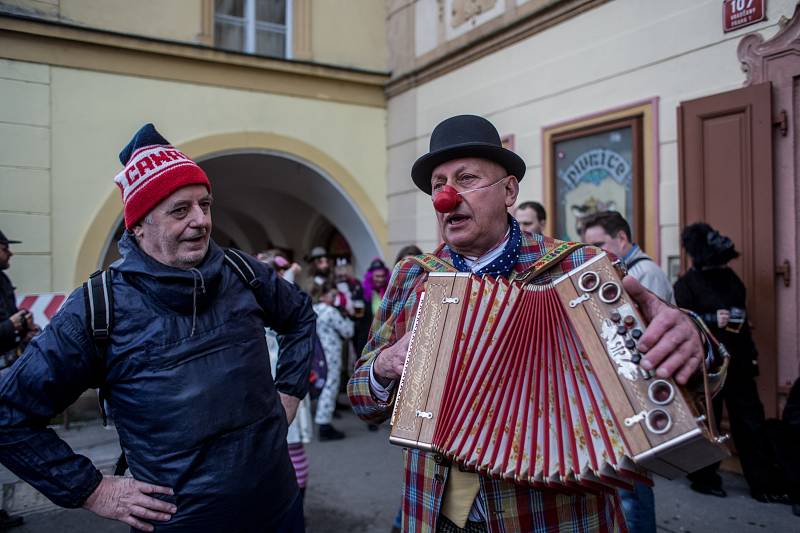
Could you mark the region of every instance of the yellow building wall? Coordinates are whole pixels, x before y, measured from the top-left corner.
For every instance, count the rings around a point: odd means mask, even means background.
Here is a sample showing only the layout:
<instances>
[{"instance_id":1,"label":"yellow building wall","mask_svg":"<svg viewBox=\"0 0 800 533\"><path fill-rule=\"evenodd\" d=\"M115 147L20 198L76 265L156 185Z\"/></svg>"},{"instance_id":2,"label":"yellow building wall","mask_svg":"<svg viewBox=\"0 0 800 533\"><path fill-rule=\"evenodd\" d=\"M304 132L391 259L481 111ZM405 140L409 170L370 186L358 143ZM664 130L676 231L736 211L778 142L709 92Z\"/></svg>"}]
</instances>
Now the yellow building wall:
<instances>
[{"instance_id":1,"label":"yellow building wall","mask_svg":"<svg viewBox=\"0 0 800 533\"><path fill-rule=\"evenodd\" d=\"M117 155L140 125L150 121L176 146L188 145L200 139L235 134L270 135L296 140L315 149L337 163L355 182L370 204L362 207L377 213L381 226L387 218L385 129L386 111L380 108L231 89L156 80L4 60L0 65L0 96L14 94L14 106L3 106L0 114L0 180L0 228L9 235L19 236L26 243L13 247L19 254L12 259L11 277L22 292L67 291L88 272L76 272L77 263L96 265L99 257L78 259L79 249L95 218L110 196L118 193L112 179L121 168ZM35 117L41 124L29 125L9 124L15 112ZM37 90L23 91L15 87L19 82ZM18 79L28 77L28 81L6 79L14 73Z\"/></svg>"},{"instance_id":2,"label":"yellow building wall","mask_svg":"<svg viewBox=\"0 0 800 533\"><path fill-rule=\"evenodd\" d=\"M31 12L31 14L59 20L65 23L117 32L170 40L195 42L202 31L202 7L204 0L12 0L2 0L1 4Z\"/></svg>"},{"instance_id":3,"label":"yellow building wall","mask_svg":"<svg viewBox=\"0 0 800 533\"><path fill-rule=\"evenodd\" d=\"M10 61L0 59L0 149L0 228L10 239L24 241L11 247L14 253L9 274L14 284L22 290L29 289L35 284L48 291L51 280L50 186L50 67L43 65Z\"/></svg>"},{"instance_id":4,"label":"yellow building wall","mask_svg":"<svg viewBox=\"0 0 800 533\"><path fill-rule=\"evenodd\" d=\"M371 70L386 71L388 59L385 24L386 8L385 2L381 0L313 0L311 4L311 17L313 61L323 63Z\"/></svg>"},{"instance_id":5,"label":"yellow building wall","mask_svg":"<svg viewBox=\"0 0 800 533\"><path fill-rule=\"evenodd\" d=\"M59 0L61 19L65 22L73 21L83 25L118 32L171 40L194 42L202 31L202 0L76 0Z\"/></svg>"},{"instance_id":6,"label":"yellow building wall","mask_svg":"<svg viewBox=\"0 0 800 533\"><path fill-rule=\"evenodd\" d=\"M167 40L203 44L213 44L213 0L0 0L0 7L35 16L71 24L120 33ZM293 27L295 45L310 42L310 50L297 50L298 59L338 66L385 72L388 67L385 23L386 7L383 0L293 0L295 18Z\"/></svg>"}]
</instances>

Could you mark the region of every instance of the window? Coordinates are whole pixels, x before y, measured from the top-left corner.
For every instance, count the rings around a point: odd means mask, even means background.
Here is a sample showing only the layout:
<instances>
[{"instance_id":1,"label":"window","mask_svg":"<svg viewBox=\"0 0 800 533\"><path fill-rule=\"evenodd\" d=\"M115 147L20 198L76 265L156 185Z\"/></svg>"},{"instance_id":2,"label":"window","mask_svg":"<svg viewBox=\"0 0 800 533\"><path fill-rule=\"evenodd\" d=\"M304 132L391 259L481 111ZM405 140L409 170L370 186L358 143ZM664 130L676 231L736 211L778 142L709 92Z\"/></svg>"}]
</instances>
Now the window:
<instances>
[{"instance_id":1,"label":"window","mask_svg":"<svg viewBox=\"0 0 800 533\"><path fill-rule=\"evenodd\" d=\"M291 58L291 0L215 0L214 31L215 46L223 49L273 57Z\"/></svg>"}]
</instances>

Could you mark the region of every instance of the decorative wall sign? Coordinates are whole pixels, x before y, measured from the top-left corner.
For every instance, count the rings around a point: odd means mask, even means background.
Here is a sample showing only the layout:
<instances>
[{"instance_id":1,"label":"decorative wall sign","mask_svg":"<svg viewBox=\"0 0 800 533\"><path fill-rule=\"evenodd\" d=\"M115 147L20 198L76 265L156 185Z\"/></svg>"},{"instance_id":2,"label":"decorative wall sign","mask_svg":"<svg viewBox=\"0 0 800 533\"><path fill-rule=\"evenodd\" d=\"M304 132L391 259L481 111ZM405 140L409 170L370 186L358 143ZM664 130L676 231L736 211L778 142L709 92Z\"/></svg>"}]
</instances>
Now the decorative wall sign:
<instances>
[{"instance_id":1,"label":"decorative wall sign","mask_svg":"<svg viewBox=\"0 0 800 533\"><path fill-rule=\"evenodd\" d=\"M761 21L766 20L766 0L724 0L723 5L723 28L726 33Z\"/></svg>"},{"instance_id":2,"label":"decorative wall sign","mask_svg":"<svg viewBox=\"0 0 800 533\"><path fill-rule=\"evenodd\" d=\"M581 241L582 218L599 211L614 210L620 212L631 225L634 240L650 255L657 260L659 255L658 236L657 129L656 120L657 99L601 113L544 128L543 139L545 206L548 210L549 230L555 238Z\"/></svg>"},{"instance_id":3,"label":"decorative wall sign","mask_svg":"<svg viewBox=\"0 0 800 533\"><path fill-rule=\"evenodd\" d=\"M613 210L618 211L629 221L635 221L634 196L634 177L633 126L627 125L605 131L564 140L554 143L555 183L557 214L555 219L557 235L568 240L581 240L580 223L582 218L597 211Z\"/></svg>"},{"instance_id":4,"label":"decorative wall sign","mask_svg":"<svg viewBox=\"0 0 800 533\"><path fill-rule=\"evenodd\" d=\"M506 0L444 0L445 36L447 40L451 40L462 35L483 24L503 14L506 9Z\"/></svg>"}]
</instances>

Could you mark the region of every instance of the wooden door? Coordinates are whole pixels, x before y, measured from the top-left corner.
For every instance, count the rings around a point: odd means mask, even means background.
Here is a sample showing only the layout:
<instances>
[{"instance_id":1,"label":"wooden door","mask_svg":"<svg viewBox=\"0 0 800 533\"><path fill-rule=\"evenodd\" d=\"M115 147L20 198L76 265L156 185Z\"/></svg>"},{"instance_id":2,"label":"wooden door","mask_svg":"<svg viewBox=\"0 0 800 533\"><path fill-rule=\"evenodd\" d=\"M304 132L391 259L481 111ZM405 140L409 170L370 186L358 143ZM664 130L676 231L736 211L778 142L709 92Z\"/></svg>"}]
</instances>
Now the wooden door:
<instances>
[{"instance_id":1,"label":"wooden door","mask_svg":"<svg viewBox=\"0 0 800 533\"><path fill-rule=\"evenodd\" d=\"M768 417L777 415L777 370L775 304L771 94L770 82L680 103L678 108L680 215L681 227L696 222L708 223L733 240L742 256L730 263L747 287L749 313L755 342L759 350L759 391ZM682 251L682 267L686 269L688 259Z\"/></svg>"}]
</instances>

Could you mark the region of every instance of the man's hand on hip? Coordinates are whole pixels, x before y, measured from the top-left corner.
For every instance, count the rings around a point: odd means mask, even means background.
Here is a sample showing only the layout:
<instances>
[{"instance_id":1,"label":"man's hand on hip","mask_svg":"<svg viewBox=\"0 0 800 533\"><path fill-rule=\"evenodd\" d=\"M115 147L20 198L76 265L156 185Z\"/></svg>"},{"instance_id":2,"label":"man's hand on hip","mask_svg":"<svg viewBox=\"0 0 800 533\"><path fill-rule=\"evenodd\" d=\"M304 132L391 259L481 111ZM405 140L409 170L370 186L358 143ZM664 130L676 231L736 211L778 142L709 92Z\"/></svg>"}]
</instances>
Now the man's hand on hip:
<instances>
[{"instance_id":1,"label":"man's hand on hip","mask_svg":"<svg viewBox=\"0 0 800 533\"><path fill-rule=\"evenodd\" d=\"M138 481L130 477L104 476L99 485L84 503L83 507L102 517L121 521L137 529L150 532L154 530L153 526L140 519L167 522L177 510L176 505L153 498L150 494L159 494L174 495L172 488L154 485Z\"/></svg>"},{"instance_id":2,"label":"man's hand on hip","mask_svg":"<svg viewBox=\"0 0 800 533\"><path fill-rule=\"evenodd\" d=\"M665 303L641 285L636 279L629 275L623 279L624 288L638 305L645 318L649 323L639 342L639 349L644 355L641 366L647 370L656 369L656 376L663 378L674 377L678 383L685 384L704 361L705 355L699 332L692 321L681 311Z\"/></svg>"},{"instance_id":3,"label":"man's hand on hip","mask_svg":"<svg viewBox=\"0 0 800 533\"><path fill-rule=\"evenodd\" d=\"M288 424L291 424L295 418L299 403L300 403L300 399L290 395L279 392L279 396L283 407L285 411L286 417Z\"/></svg>"},{"instance_id":4,"label":"man's hand on hip","mask_svg":"<svg viewBox=\"0 0 800 533\"><path fill-rule=\"evenodd\" d=\"M411 337L411 331L409 331L394 344L381 351L373 363L373 372L376 378L382 385L386 386L393 381L401 377Z\"/></svg>"}]
</instances>

